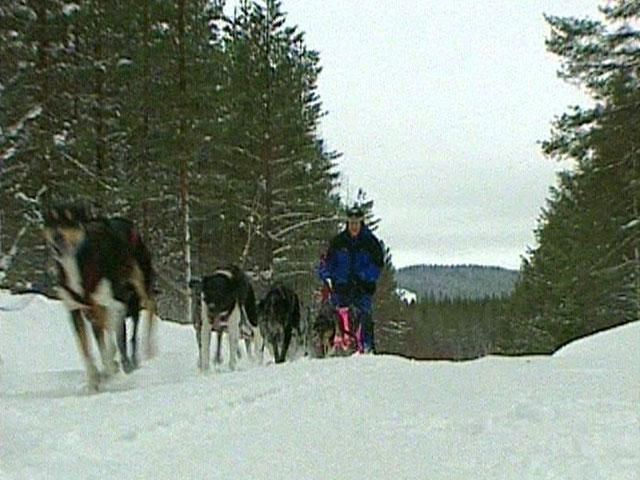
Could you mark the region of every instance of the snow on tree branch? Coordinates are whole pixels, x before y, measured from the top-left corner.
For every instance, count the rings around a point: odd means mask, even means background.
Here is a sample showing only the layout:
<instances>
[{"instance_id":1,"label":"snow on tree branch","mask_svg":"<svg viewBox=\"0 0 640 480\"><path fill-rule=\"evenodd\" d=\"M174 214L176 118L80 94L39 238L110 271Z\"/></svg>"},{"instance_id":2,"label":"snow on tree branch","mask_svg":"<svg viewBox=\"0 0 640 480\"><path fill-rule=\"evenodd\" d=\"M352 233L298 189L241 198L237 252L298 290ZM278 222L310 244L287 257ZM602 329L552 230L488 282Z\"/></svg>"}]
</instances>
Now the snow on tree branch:
<instances>
[{"instance_id":1,"label":"snow on tree branch","mask_svg":"<svg viewBox=\"0 0 640 480\"><path fill-rule=\"evenodd\" d=\"M340 220L340 217L335 215L331 217L319 217L314 219L302 221L297 223L281 229L274 233L270 234L271 238L278 241L282 241L281 239L292 232L315 224L322 223L334 222Z\"/></svg>"},{"instance_id":2,"label":"snow on tree branch","mask_svg":"<svg viewBox=\"0 0 640 480\"><path fill-rule=\"evenodd\" d=\"M94 179L103 187L107 190L112 192L117 190L105 182L101 179L93 172L87 167L71 156L63 152L63 158L78 168L84 173Z\"/></svg>"}]
</instances>

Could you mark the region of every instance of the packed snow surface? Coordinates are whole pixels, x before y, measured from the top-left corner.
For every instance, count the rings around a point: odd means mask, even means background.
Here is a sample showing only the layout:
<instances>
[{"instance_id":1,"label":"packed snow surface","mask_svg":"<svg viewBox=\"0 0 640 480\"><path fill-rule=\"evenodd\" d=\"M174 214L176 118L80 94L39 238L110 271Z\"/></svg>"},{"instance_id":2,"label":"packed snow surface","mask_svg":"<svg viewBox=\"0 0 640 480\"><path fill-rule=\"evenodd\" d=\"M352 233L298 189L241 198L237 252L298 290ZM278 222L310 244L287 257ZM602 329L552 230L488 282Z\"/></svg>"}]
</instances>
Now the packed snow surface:
<instances>
[{"instance_id":1,"label":"packed snow surface","mask_svg":"<svg viewBox=\"0 0 640 480\"><path fill-rule=\"evenodd\" d=\"M84 373L66 311L59 302L33 295L12 296L5 292L0 295L0 479L241 479L492 479L584 479L621 480L640 479L640 323L630 324L574 342L550 357L490 357L462 363L415 361L387 355L326 359L300 359L277 366L267 361L260 365L245 358L234 373L224 367L204 375L197 372L195 335L192 327L161 322L158 334L160 353L130 375L119 374L95 394L86 393Z\"/></svg>"}]
</instances>

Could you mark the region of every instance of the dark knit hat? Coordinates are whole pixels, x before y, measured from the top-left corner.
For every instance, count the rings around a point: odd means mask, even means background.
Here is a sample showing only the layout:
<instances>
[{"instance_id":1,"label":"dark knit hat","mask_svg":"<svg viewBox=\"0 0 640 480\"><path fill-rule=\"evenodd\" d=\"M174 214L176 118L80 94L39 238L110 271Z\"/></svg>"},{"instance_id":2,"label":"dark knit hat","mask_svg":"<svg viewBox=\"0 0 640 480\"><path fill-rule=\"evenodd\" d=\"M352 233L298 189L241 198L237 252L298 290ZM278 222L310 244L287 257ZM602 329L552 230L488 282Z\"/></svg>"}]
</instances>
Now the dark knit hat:
<instances>
[{"instance_id":1,"label":"dark knit hat","mask_svg":"<svg viewBox=\"0 0 640 480\"><path fill-rule=\"evenodd\" d=\"M365 212L363 208L357 204L352 205L354 206L349 207L346 211L346 217L348 221L363 221L365 216Z\"/></svg>"}]
</instances>

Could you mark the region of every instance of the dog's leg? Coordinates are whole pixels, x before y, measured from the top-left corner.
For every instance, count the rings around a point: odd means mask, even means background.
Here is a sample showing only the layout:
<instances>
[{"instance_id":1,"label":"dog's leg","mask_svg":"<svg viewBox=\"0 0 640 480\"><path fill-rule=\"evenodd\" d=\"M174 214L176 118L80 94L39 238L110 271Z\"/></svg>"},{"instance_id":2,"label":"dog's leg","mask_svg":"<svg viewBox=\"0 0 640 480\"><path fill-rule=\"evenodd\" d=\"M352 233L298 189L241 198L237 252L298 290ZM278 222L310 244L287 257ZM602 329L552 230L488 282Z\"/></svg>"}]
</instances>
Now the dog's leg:
<instances>
[{"instance_id":1,"label":"dog's leg","mask_svg":"<svg viewBox=\"0 0 640 480\"><path fill-rule=\"evenodd\" d=\"M286 358L286 356L291 340L291 330L290 328L286 328L284 334L284 340L281 352L280 353L280 362L275 362L278 363L284 363Z\"/></svg>"},{"instance_id":2,"label":"dog's leg","mask_svg":"<svg viewBox=\"0 0 640 480\"><path fill-rule=\"evenodd\" d=\"M131 356L130 356L132 368L135 369L139 367L138 358L138 351L137 353L138 346L137 337L139 321L139 311L136 311L132 317L132 331L132 336L130 341L131 351Z\"/></svg>"},{"instance_id":3,"label":"dog's leg","mask_svg":"<svg viewBox=\"0 0 640 480\"><path fill-rule=\"evenodd\" d=\"M204 310L207 306L201 298L199 304L200 309L198 314L194 315L193 322L196 338L196 342L198 350L198 362L197 360L198 369L201 369L200 359L201 355L201 344L202 326L204 315Z\"/></svg>"},{"instance_id":4,"label":"dog's leg","mask_svg":"<svg viewBox=\"0 0 640 480\"><path fill-rule=\"evenodd\" d=\"M108 377L116 373L119 368L115 358L115 352L116 348L111 334L112 332L109 315L109 310L102 306L95 306L93 309L93 319L92 324L94 335L98 345L105 374ZM119 309L114 309L115 313L116 322L120 320Z\"/></svg>"},{"instance_id":5,"label":"dog's leg","mask_svg":"<svg viewBox=\"0 0 640 480\"><path fill-rule=\"evenodd\" d=\"M158 350L156 338L156 303L154 299L150 297L148 297L144 304L147 318L147 329L145 337L146 353L146 357L149 359L156 356Z\"/></svg>"},{"instance_id":6,"label":"dog's leg","mask_svg":"<svg viewBox=\"0 0 640 480\"><path fill-rule=\"evenodd\" d=\"M127 346L126 317L115 327L116 333L116 338L118 350L120 353L121 362L124 373L129 373L132 371L132 367L130 363L127 351Z\"/></svg>"},{"instance_id":7,"label":"dog's leg","mask_svg":"<svg viewBox=\"0 0 640 480\"><path fill-rule=\"evenodd\" d=\"M272 340L272 351L275 363L281 363L280 358L280 353L281 353L278 340L274 337Z\"/></svg>"},{"instance_id":8,"label":"dog's leg","mask_svg":"<svg viewBox=\"0 0 640 480\"><path fill-rule=\"evenodd\" d=\"M254 329L249 320L244 305L241 309L241 319L240 336L244 338L245 350L247 357L253 361L254 359L254 353L252 348L253 344L252 338L254 334Z\"/></svg>"},{"instance_id":9,"label":"dog's leg","mask_svg":"<svg viewBox=\"0 0 640 480\"><path fill-rule=\"evenodd\" d=\"M229 361L229 366L232 371L235 370L237 361L237 351L240 338L240 333L241 311L239 305L236 303L229 317L228 328L227 335L228 333L229 353L230 356Z\"/></svg>"},{"instance_id":10,"label":"dog's leg","mask_svg":"<svg viewBox=\"0 0 640 480\"><path fill-rule=\"evenodd\" d=\"M223 332L221 331L217 331L216 334L216 352L214 361L218 366L222 364L223 360L222 355L222 338Z\"/></svg>"},{"instance_id":11,"label":"dog's leg","mask_svg":"<svg viewBox=\"0 0 640 480\"><path fill-rule=\"evenodd\" d=\"M106 309L109 316L105 331L106 339L106 345L111 351L107 350L108 354L112 356L112 363L116 363L116 373L118 370L118 365L115 360L115 356L119 348L118 342L118 332L121 331L123 335L122 341L121 362L124 366L125 362L130 371L132 370L127 350L126 339L126 324L127 308L126 304L115 301ZM114 339L114 332L115 334L115 342Z\"/></svg>"},{"instance_id":12,"label":"dog's leg","mask_svg":"<svg viewBox=\"0 0 640 480\"><path fill-rule=\"evenodd\" d=\"M324 342L324 356L331 356L335 355L336 351L336 346L335 348L334 340L338 334L338 328L336 327L331 330L326 334Z\"/></svg>"},{"instance_id":13,"label":"dog's leg","mask_svg":"<svg viewBox=\"0 0 640 480\"><path fill-rule=\"evenodd\" d=\"M146 313L147 321L146 323L147 329L145 337L145 354L147 358L153 358L157 353L157 348L155 336L155 323L157 310L157 306L154 298L151 292L146 289L144 275L139 266L134 265L131 276L131 282Z\"/></svg>"},{"instance_id":14,"label":"dog's leg","mask_svg":"<svg viewBox=\"0 0 640 480\"><path fill-rule=\"evenodd\" d=\"M126 318L123 319L123 325L125 325L124 331L125 353L129 370L131 371L139 367L137 350L138 346L137 338L138 328L140 317L140 310L141 308L139 298L135 295L131 295L129 299L124 317L131 316L132 330L131 337L129 341L129 345L130 347L128 356L127 353ZM123 369L128 373L124 363L123 362Z\"/></svg>"},{"instance_id":15,"label":"dog's leg","mask_svg":"<svg viewBox=\"0 0 640 480\"><path fill-rule=\"evenodd\" d=\"M251 349L251 341L249 337L252 333L252 329L249 322L248 323L248 318L244 307L241 307L240 312L240 338L244 339L245 353L248 359L253 359L253 353ZM239 346L238 351L241 358L241 350Z\"/></svg>"},{"instance_id":16,"label":"dog's leg","mask_svg":"<svg viewBox=\"0 0 640 480\"><path fill-rule=\"evenodd\" d=\"M199 361L198 366L201 372L205 372L209 370L210 366L210 354L211 332L211 321L207 306L203 304L201 323L199 353Z\"/></svg>"},{"instance_id":17,"label":"dog's leg","mask_svg":"<svg viewBox=\"0 0 640 480\"><path fill-rule=\"evenodd\" d=\"M93 358L90 351L89 342L85 326L85 322L80 310L74 310L70 312L79 351L81 353L87 377L88 388L93 391L97 391L99 383L99 374Z\"/></svg>"},{"instance_id":18,"label":"dog's leg","mask_svg":"<svg viewBox=\"0 0 640 480\"><path fill-rule=\"evenodd\" d=\"M304 356L305 350L304 341L302 331L298 328L293 328L291 334L291 342L289 346L289 350L287 352L287 357L292 360L296 360Z\"/></svg>"},{"instance_id":19,"label":"dog's leg","mask_svg":"<svg viewBox=\"0 0 640 480\"><path fill-rule=\"evenodd\" d=\"M262 334L261 328L258 326L254 331L253 343L255 351L258 353L257 358L258 364L261 365L263 364L264 356L264 338Z\"/></svg>"},{"instance_id":20,"label":"dog's leg","mask_svg":"<svg viewBox=\"0 0 640 480\"><path fill-rule=\"evenodd\" d=\"M136 344L137 326L139 311L139 306L137 300L129 300L126 311L118 308L114 308L114 315L116 319L116 324L115 326L117 345L120 356L122 368L125 373L130 373L137 367L136 354ZM127 323L126 318L129 313L131 315L133 326L133 335L131 341L131 356L127 349L128 345L127 338Z\"/></svg>"},{"instance_id":21,"label":"dog's leg","mask_svg":"<svg viewBox=\"0 0 640 480\"><path fill-rule=\"evenodd\" d=\"M276 356L275 341L273 336L273 332L268 332L268 333L265 337L265 345L267 350L269 354L274 360L275 361Z\"/></svg>"}]
</instances>

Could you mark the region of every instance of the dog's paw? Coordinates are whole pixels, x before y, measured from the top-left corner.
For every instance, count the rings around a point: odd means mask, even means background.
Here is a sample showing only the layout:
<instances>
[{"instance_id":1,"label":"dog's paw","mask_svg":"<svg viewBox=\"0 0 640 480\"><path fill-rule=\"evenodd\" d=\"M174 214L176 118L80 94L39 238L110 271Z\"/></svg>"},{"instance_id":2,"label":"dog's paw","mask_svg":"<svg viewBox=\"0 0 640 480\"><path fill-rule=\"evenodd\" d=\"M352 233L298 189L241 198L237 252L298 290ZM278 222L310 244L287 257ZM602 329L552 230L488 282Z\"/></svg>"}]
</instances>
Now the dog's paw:
<instances>
[{"instance_id":1,"label":"dog's paw","mask_svg":"<svg viewBox=\"0 0 640 480\"><path fill-rule=\"evenodd\" d=\"M100 375L100 379L107 379L117 374L120 370L120 366L118 362L114 360L106 363L104 370Z\"/></svg>"},{"instance_id":2,"label":"dog's paw","mask_svg":"<svg viewBox=\"0 0 640 480\"><path fill-rule=\"evenodd\" d=\"M204 362L200 359L198 359L197 366L198 371L201 373L205 374L209 372L210 370L210 364L209 366L208 362Z\"/></svg>"},{"instance_id":3,"label":"dog's paw","mask_svg":"<svg viewBox=\"0 0 640 480\"><path fill-rule=\"evenodd\" d=\"M122 361L122 369L124 373L128 374L130 373L137 368L137 365L133 362L128 359Z\"/></svg>"},{"instance_id":4,"label":"dog's paw","mask_svg":"<svg viewBox=\"0 0 640 480\"><path fill-rule=\"evenodd\" d=\"M81 393L86 394L93 394L98 393L100 384L100 374L96 369L95 372L89 373L87 376L87 380L85 384L81 385L80 389Z\"/></svg>"}]
</instances>

